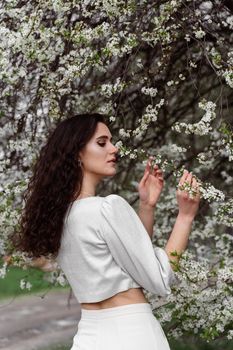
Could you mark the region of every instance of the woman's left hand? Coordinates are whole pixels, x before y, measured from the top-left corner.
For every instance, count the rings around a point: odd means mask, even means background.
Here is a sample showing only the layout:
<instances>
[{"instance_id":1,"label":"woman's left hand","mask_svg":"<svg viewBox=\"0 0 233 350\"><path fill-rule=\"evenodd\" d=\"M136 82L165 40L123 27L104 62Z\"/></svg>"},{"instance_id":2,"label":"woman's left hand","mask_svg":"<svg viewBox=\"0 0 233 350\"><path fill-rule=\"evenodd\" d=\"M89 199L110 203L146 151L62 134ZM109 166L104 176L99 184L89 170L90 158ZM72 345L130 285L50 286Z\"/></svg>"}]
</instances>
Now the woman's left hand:
<instances>
[{"instance_id":1,"label":"woman's left hand","mask_svg":"<svg viewBox=\"0 0 233 350\"><path fill-rule=\"evenodd\" d=\"M140 203L147 206L155 207L156 204L159 198L163 188L164 182L162 170L157 166L159 165L154 165L152 171L151 168L151 159L149 158L147 162L144 174L138 185L138 188Z\"/></svg>"}]
</instances>

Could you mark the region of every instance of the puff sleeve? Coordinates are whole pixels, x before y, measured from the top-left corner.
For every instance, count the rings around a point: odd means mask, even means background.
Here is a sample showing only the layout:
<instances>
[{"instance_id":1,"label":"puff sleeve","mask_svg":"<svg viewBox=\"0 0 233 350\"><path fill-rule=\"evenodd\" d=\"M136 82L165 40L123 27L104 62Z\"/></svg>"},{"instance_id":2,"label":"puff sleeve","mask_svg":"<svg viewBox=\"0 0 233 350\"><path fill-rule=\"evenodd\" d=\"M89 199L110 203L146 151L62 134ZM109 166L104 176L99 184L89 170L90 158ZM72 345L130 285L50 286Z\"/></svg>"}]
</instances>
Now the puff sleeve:
<instances>
[{"instance_id":1,"label":"puff sleeve","mask_svg":"<svg viewBox=\"0 0 233 350\"><path fill-rule=\"evenodd\" d=\"M158 295L165 296L171 293L170 286L174 283L176 278L169 262L169 258L164 249L158 247L154 247L150 238L143 224L135 211L124 198L116 194L112 194L104 198L101 207L101 221L103 238L107 244L112 255L118 265L124 270L140 285L146 290Z\"/></svg>"}]
</instances>

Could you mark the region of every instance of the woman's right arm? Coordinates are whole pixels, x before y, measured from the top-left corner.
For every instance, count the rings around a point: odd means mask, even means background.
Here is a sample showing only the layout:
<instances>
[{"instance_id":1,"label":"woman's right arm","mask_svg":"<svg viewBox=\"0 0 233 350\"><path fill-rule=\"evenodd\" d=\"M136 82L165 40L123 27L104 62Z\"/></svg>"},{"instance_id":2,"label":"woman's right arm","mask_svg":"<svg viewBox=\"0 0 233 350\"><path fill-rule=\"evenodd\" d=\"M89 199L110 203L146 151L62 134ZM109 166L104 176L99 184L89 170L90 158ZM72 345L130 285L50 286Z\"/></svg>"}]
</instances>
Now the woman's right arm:
<instances>
[{"instance_id":1,"label":"woman's right arm","mask_svg":"<svg viewBox=\"0 0 233 350\"><path fill-rule=\"evenodd\" d=\"M171 234L164 249L165 250L171 262L178 263L179 259L179 255L186 249L193 221L198 210L199 205L200 201L200 194L198 184L195 178L186 169L181 179L179 185L183 185L186 181L194 188L196 188L197 195L191 199L188 193L179 189L176 192L179 209L179 212L174 226ZM176 257L170 254L175 251L179 254ZM173 269L175 269L175 265L171 264Z\"/></svg>"}]
</instances>

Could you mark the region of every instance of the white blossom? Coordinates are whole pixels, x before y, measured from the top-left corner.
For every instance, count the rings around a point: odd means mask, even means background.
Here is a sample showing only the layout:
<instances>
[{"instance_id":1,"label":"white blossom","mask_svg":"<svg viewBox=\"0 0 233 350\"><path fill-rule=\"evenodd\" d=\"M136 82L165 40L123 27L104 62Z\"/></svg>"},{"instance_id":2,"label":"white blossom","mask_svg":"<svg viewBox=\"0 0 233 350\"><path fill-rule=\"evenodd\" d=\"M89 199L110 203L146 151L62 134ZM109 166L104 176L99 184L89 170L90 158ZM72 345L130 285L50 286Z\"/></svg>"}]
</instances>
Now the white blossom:
<instances>
[{"instance_id":1,"label":"white blossom","mask_svg":"<svg viewBox=\"0 0 233 350\"><path fill-rule=\"evenodd\" d=\"M151 88L153 87L149 88L144 87L143 86L141 90L143 94L148 95L152 97L155 97L156 96L158 92L157 88Z\"/></svg>"},{"instance_id":2,"label":"white blossom","mask_svg":"<svg viewBox=\"0 0 233 350\"><path fill-rule=\"evenodd\" d=\"M171 128L179 133L184 132L187 134L189 134L193 133L197 135L205 135L209 133L212 129L211 125L210 127L210 122L216 117L215 108L216 108L216 104L211 101L207 101L203 100L198 104L200 108L206 111L204 115L199 122L193 124L189 123L189 124L181 122L182 123L177 123Z\"/></svg>"},{"instance_id":3,"label":"white blossom","mask_svg":"<svg viewBox=\"0 0 233 350\"><path fill-rule=\"evenodd\" d=\"M194 32L196 38L201 39L207 34L202 30L204 29L200 28Z\"/></svg>"},{"instance_id":4,"label":"white blossom","mask_svg":"<svg viewBox=\"0 0 233 350\"><path fill-rule=\"evenodd\" d=\"M108 115L119 138L115 145L119 150L119 156L126 159L121 165L119 181L113 182L113 190L121 192L134 203L138 195L136 185L143 173L149 154L154 156L153 164L158 164L166 177L161 199L156 205L155 235L152 242L157 246L165 247L176 220L178 208L176 195L177 185L184 169L193 170L201 186L202 205L194 221L190 235L190 244L180 261L180 268L176 273L179 283L172 287L172 294L163 298L148 292L151 302L161 323L168 324L168 336L180 337L191 333L209 340L225 334L228 339L232 339L232 331L227 331L232 321L232 239L231 230L233 226L231 189L233 180L230 170L233 158L232 127L222 128L223 122L232 120L225 96L231 96L229 91L233 86L232 70L233 60L229 31L232 27L232 15L225 5L219 12L219 2L203 1L194 6L192 1L173 0L153 5L145 1L133 2L90 0L76 3L75 8L72 1L54 0L42 3L23 2L20 7L17 1L11 0L0 6L1 27L0 58L1 101L0 119L1 123L0 170L1 176L0 193L1 199L0 222L0 255L8 254L8 236L17 224L22 210L22 195L28 186L33 164L50 128L57 122L73 113L94 111ZM65 286L66 278L58 268L44 276L50 283ZM22 252L13 252L10 261L25 270L31 261ZM25 276L20 282L20 288L30 291L31 285ZM0 277L5 279L7 272L7 263L0 266ZM126 167L130 159L134 172L127 174ZM195 195L186 182L184 187L191 195ZM206 100L197 101L198 96L205 96ZM173 327L168 323L176 321Z\"/></svg>"},{"instance_id":5,"label":"white blossom","mask_svg":"<svg viewBox=\"0 0 233 350\"><path fill-rule=\"evenodd\" d=\"M26 279L21 279L20 282L20 287L23 291L23 289L27 289L30 290L32 286L32 284L30 282L25 280Z\"/></svg>"},{"instance_id":6,"label":"white blossom","mask_svg":"<svg viewBox=\"0 0 233 350\"><path fill-rule=\"evenodd\" d=\"M7 262L4 262L1 268L0 269L0 278L5 278L7 269Z\"/></svg>"},{"instance_id":7,"label":"white blossom","mask_svg":"<svg viewBox=\"0 0 233 350\"><path fill-rule=\"evenodd\" d=\"M59 275L56 280L61 286L65 286L67 283L67 281L64 275L64 273L63 273L59 274Z\"/></svg>"}]
</instances>

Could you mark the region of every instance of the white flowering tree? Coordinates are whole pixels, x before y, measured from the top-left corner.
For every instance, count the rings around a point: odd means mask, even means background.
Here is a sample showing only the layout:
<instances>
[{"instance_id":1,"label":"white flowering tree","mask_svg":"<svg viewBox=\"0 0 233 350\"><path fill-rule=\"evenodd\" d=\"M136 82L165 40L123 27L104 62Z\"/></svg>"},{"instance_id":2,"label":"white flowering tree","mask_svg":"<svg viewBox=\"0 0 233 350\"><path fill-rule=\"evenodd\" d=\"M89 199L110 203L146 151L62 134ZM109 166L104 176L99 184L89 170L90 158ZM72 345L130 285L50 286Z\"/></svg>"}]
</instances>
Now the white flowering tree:
<instances>
[{"instance_id":1,"label":"white flowering tree","mask_svg":"<svg viewBox=\"0 0 233 350\"><path fill-rule=\"evenodd\" d=\"M232 340L233 274L232 260L233 222L232 162L233 158L233 119L232 115L233 61L233 7L231 1L188 1L175 0L151 1L89 0L81 1L45 0L32 1L3 0L0 5L1 33L0 50L1 132L1 148L0 171L1 176L0 233L0 256L6 255L10 249L7 238L17 223L22 208L21 195L26 188L33 164L51 126L70 115L85 112L100 112L108 114L112 125L111 130L125 162L119 162L117 175L108 182L107 191L104 186L99 191L121 193L133 206L138 199L137 184L147 156L151 154L165 173L165 188L156 209L156 220L153 244L164 246L173 226L177 211L175 194L177 183L184 167L193 171L201 182L202 203L191 233L189 247L180 259L180 267L176 273L181 283L173 287L173 294L164 299L148 294L157 315L171 338L194 334L209 341L221 337ZM18 252L13 252L10 262L14 265L26 266L27 258ZM50 275L51 282L65 283L64 277L59 269ZM0 268L0 277L6 277L9 260ZM20 288L27 288L27 280L22 280Z\"/></svg>"}]
</instances>

